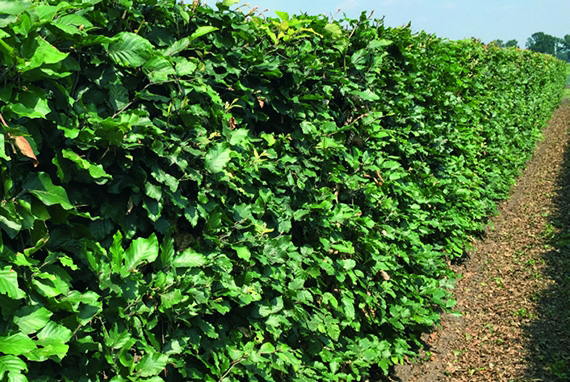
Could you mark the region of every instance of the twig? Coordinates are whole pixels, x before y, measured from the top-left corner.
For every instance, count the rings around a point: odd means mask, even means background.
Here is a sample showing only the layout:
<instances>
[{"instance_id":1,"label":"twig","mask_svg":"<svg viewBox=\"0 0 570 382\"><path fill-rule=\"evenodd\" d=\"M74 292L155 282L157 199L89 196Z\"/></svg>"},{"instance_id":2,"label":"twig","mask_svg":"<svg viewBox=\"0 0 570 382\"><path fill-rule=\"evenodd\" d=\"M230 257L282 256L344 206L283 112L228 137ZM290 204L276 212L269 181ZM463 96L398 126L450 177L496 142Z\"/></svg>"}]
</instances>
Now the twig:
<instances>
[{"instance_id":1,"label":"twig","mask_svg":"<svg viewBox=\"0 0 570 382\"><path fill-rule=\"evenodd\" d=\"M240 363L245 359L248 357L244 355L240 359L232 361L232 362L228 370L222 375L218 381L218 382L222 382L224 378L228 375L235 366Z\"/></svg>"},{"instance_id":2,"label":"twig","mask_svg":"<svg viewBox=\"0 0 570 382\"><path fill-rule=\"evenodd\" d=\"M135 98L122 108L113 114L112 118L114 119L116 117L121 113L125 111L128 108L135 102L139 99L138 98L136 95ZM151 85L154 84L151 82L144 86L142 90L141 88L140 94L141 93L145 90Z\"/></svg>"},{"instance_id":3,"label":"twig","mask_svg":"<svg viewBox=\"0 0 570 382\"><path fill-rule=\"evenodd\" d=\"M0 120L5 127L8 128L8 126L3 117L1 113L0 114Z\"/></svg>"}]
</instances>

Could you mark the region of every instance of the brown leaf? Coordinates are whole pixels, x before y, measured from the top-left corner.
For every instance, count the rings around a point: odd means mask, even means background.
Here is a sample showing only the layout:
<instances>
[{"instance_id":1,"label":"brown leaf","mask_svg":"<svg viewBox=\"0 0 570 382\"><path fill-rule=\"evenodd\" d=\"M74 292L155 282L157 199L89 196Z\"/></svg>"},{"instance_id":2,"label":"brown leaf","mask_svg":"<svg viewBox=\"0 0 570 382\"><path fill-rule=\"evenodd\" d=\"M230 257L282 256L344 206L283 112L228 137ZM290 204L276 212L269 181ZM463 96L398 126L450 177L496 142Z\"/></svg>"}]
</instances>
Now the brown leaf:
<instances>
[{"instance_id":1,"label":"brown leaf","mask_svg":"<svg viewBox=\"0 0 570 382\"><path fill-rule=\"evenodd\" d=\"M379 271L381 276L385 281L389 281L390 279L390 277L388 273L383 270L381 270Z\"/></svg>"},{"instance_id":2,"label":"brown leaf","mask_svg":"<svg viewBox=\"0 0 570 382\"><path fill-rule=\"evenodd\" d=\"M235 118L233 117L231 117L229 121L230 129L230 130L234 130L235 129L237 125L236 124Z\"/></svg>"},{"instance_id":3,"label":"brown leaf","mask_svg":"<svg viewBox=\"0 0 570 382\"><path fill-rule=\"evenodd\" d=\"M264 100L260 97L258 95L257 100L260 107L261 108L265 107L264 106Z\"/></svg>"},{"instance_id":4,"label":"brown leaf","mask_svg":"<svg viewBox=\"0 0 570 382\"><path fill-rule=\"evenodd\" d=\"M8 134L9 138L13 139L16 147L17 147L21 154L31 159L36 168L39 163L39 162L33 151L33 150L26 138L22 136L12 136Z\"/></svg>"}]
</instances>

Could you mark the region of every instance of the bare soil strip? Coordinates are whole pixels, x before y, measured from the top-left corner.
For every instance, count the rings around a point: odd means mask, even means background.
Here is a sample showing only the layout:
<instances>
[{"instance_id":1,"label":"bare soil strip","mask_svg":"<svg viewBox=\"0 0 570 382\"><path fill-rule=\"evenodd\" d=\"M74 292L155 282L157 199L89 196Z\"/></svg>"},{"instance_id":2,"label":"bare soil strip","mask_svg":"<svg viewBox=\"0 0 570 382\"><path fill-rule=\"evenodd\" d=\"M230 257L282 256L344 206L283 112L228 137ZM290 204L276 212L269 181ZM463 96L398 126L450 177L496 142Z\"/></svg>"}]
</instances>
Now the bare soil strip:
<instances>
[{"instance_id":1,"label":"bare soil strip","mask_svg":"<svg viewBox=\"0 0 570 382\"><path fill-rule=\"evenodd\" d=\"M456 285L457 310L464 312L461 317L443 316L441 327L425 337L426 347L425 360L397 367L392 381L412 382L451 381L540 381L549 382L570 381L570 153L568 149L570 120L570 103L567 99L555 112L533 157L512 191L511 198L499 206L499 212L484 238L476 242L475 250L463 264L453 267L463 276Z\"/></svg>"}]
</instances>

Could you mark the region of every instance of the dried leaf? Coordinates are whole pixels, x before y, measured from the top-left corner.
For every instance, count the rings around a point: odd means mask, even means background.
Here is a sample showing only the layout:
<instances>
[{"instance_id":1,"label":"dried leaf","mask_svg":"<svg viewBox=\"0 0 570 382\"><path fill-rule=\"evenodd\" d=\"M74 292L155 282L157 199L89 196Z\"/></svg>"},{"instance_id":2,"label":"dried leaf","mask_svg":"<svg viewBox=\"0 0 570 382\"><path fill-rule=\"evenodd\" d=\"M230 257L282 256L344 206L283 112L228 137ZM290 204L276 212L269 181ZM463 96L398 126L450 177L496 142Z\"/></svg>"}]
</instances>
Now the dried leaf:
<instances>
[{"instance_id":1,"label":"dried leaf","mask_svg":"<svg viewBox=\"0 0 570 382\"><path fill-rule=\"evenodd\" d=\"M39 162L33 151L33 150L28 141L25 137L21 136L13 136L9 134L8 133L9 138L13 139L16 147L17 147L21 154L31 159L36 168L39 163Z\"/></svg>"},{"instance_id":2,"label":"dried leaf","mask_svg":"<svg viewBox=\"0 0 570 382\"><path fill-rule=\"evenodd\" d=\"M390 276L383 270L380 270L379 272L381 276L385 281L389 281L390 280Z\"/></svg>"}]
</instances>

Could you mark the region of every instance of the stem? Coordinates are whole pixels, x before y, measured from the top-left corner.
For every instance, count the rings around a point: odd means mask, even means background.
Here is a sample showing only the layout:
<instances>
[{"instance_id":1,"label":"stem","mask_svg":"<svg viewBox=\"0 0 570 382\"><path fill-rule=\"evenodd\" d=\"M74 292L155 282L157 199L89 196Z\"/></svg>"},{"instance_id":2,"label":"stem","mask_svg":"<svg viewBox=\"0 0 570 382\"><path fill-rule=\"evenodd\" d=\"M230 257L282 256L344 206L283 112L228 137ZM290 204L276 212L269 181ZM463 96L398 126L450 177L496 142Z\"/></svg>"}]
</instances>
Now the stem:
<instances>
[{"instance_id":1,"label":"stem","mask_svg":"<svg viewBox=\"0 0 570 382\"><path fill-rule=\"evenodd\" d=\"M245 355L240 358L240 359L232 361L232 362L228 370L222 375L218 381L218 382L222 382L224 378L228 375L235 366L240 363L245 359L247 358Z\"/></svg>"},{"instance_id":2,"label":"stem","mask_svg":"<svg viewBox=\"0 0 570 382\"><path fill-rule=\"evenodd\" d=\"M0 120L5 127L8 128L8 126L3 117L1 113L0 114Z\"/></svg>"}]
</instances>

